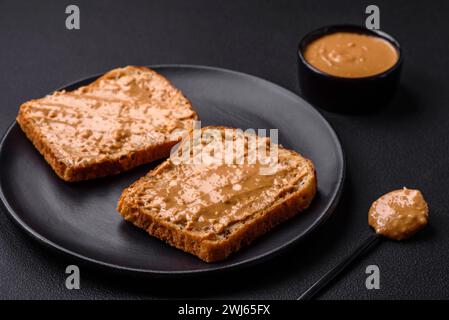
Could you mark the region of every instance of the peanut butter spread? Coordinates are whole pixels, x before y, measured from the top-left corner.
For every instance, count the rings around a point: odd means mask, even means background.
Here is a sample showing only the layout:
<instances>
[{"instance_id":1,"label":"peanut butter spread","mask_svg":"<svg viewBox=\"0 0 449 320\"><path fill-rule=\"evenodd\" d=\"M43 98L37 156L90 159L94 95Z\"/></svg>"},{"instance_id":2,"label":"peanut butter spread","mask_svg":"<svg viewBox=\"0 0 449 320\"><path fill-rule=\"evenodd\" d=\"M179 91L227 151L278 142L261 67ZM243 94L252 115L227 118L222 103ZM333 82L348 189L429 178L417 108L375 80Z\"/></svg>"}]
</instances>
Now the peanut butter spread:
<instances>
[{"instance_id":1,"label":"peanut butter spread","mask_svg":"<svg viewBox=\"0 0 449 320\"><path fill-rule=\"evenodd\" d=\"M63 91L57 92L40 99L30 101L21 106L21 111L29 121L39 130L40 134L56 155L59 160L70 166L82 166L112 158L117 159L124 155L172 140L178 140L170 135L176 129L190 129L192 120L197 118L187 99L164 78L151 70L144 68L126 67L120 69L116 69L89 85L70 92Z\"/></svg>"},{"instance_id":2,"label":"peanut butter spread","mask_svg":"<svg viewBox=\"0 0 449 320\"><path fill-rule=\"evenodd\" d=\"M382 73L395 65L398 60L398 53L395 47L386 40L379 37L347 32L336 32L319 38L308 45L305 50L304 55L306 61L321 71L339 77L352 78L367 77Z\"/></svg>"},{"instance_id":3,"label":"peanut butter spread","mask_svg":"<svg viewBox=\"0 0 449 320\"><path fill-rule=\"evenodd\" d=\"M389 238L396 240L402 240L409 237L427 225L428 219L428 206L422 194L419 190L405 189L396 190L386 194L381 197L373 203L369 211L369 225L373 227L377 233Z\"/></svg>"},{"instance_id":4,"label":"peanut butter spread","mask_svg":"<svg viewBox=\"0 0 449 320\"><path fill-rule=\"evenodd\" d=\"M310 171L307 160L292 152L280 147L278 157L277 173L269 175L260 175L261 163L249 164L174 164L170 160L155 173L147 175L133 190L135 206L143 211L156 216L160 220L176 224L186 230L196 233L205 238L211 238L218 234L224 236L234 224L244 221L270 207L299 188L304 178Z\"/></svg>"}]
</instances>

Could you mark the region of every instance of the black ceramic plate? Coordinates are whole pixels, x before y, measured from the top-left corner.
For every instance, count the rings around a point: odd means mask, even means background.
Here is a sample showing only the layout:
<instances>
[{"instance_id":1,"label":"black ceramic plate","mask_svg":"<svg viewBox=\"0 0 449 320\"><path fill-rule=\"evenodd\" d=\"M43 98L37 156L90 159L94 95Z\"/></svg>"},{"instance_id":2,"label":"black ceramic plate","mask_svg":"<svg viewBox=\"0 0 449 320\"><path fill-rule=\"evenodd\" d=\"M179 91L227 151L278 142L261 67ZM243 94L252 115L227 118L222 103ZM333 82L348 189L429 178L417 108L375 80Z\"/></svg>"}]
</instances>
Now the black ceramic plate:
<instances>
[{"instance_id":1,"label":"black ceramic plate","mask_svg":"<svg viewBox=\"0 0 449 320\"><path fill-rule=\"evenodd\" d=\"M234 268L262 261L301 239L327 218L336 206L343 184L345 164L342 149L335 132L318 112L300 97L270 82L246 74L210 67L174 65L151 67L165 76L189 98L199 114L203 125L222 125L244 128L278 128L280 143L299 152L313 161L316 167L318 179L318 193L310 208L291 220L279 226L224 262L208 264L191 255L175 249L124 221L115 209L121 191L157 164L149 164L116 176L78 183L67 183L58 178L16 124L12 125L2 140L0 152L0 195L6 210L18 224L35 238L52 247L81 259L112 268L130 272L157 275L183 275ZM98 75L64 87L69 90L93 81Z\"/></svg>"}]
</instances>

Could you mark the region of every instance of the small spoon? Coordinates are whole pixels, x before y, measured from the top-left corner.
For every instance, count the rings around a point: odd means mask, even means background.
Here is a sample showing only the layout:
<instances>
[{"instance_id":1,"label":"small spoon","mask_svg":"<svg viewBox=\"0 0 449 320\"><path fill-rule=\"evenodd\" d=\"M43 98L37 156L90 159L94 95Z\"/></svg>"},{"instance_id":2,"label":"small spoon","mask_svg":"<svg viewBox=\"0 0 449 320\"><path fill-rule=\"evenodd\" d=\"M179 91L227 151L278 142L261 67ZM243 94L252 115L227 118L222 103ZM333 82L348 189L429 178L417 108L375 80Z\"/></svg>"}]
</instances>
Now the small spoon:
<instances>
[{"instance_id":1,"label":"small spoon","mask_svg":"<svg viewBox=\"0 0 449 320\"><path fill-rule=\"evenodd\" d=\"M418 231L425 227L428 221L428 207L427 203L419 190L405 189L395 190L384 195L374 202L369 211L368 217L369 225L377 231L371 235L353 252L340 263L325 274L300 296L297 300L310 300L315 296L359 257L365 254L382 240L386 237L395 240L403 240L409 238Z\"/></svg>"}]
</instances>

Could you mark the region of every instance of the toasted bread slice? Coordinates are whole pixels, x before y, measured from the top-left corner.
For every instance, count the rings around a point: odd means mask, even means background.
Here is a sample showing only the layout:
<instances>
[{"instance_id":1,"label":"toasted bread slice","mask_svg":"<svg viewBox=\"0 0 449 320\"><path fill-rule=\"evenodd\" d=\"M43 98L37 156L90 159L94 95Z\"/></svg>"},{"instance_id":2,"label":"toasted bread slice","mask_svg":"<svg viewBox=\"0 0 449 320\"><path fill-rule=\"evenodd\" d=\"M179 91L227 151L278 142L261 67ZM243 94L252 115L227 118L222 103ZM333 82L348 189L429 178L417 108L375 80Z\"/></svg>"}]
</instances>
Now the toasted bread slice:
<instances>
[{"instance_id":1,"label":"toasted bread slice","mask_svg":"<svg viewBox=\"0 0 449 320\"><path fill-rule=\"evenodd\" d=\"M263 166L259 163L237 162L238 156L231 156L233 162L220 163L211 161L207 163L190 161L190 163L175 161L171 157L122 192L117 209L126 220L145 230L150 234L178 248L197 256L208 263L225 259L233 252L237 251L278 224L292 217L309 206L316 192L316 174L312 162L293 151L278 146L277 169L268 175L261 170ZM225 129L231 130L235 142L238 130L221 127L206 127L202 129L202 134L211 130L219 130L224 136ZM244 132L245 145L244 154L248 155L250 134ZM184 138L179 150L186 143ZM225 153L218 153L223 160ZM215 151L207 151L214 157ZM201 141L203 147L209 143Z\"/></svg>"},{"instance_id":2,"label":"toasted bread slice","mask_svg":"<svg viewBox=\"0 0 449 320\"><path fill-rule=\"evenodd\" d=\"M180 140L176 133L177 129L190 131L197 116L190 103L165 77L145 67L128 66L110 71L90 84L70 92L60 91L39 99L29 101L21 105L17 118L17 122L28 137L61 179L68 181L76 181L90 179L119 173L144 163L168 156L171 148Z\"/></svg>"}]
</instances>

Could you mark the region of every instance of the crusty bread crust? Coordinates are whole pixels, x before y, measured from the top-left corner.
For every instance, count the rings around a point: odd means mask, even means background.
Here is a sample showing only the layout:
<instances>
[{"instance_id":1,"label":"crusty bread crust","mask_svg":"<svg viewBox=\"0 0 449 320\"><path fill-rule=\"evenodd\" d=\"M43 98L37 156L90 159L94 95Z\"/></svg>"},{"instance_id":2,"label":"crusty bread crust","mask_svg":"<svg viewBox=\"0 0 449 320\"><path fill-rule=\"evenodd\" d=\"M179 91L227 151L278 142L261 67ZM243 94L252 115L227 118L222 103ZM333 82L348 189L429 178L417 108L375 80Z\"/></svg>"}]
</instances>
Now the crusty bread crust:
<instances>
[{"instance_id":1,"label":"crusty bread crust","mask_svg":"<svg viewBox=\"0 0 449 320\"><path fill-rule=\"evenodd\" d=\"M316 194L317 188L316 172L313 163L309 160L304 158L307 173L300 186L286 197L281 199L274 203L268 208L256 214L250 219L244 222L242 226L231 232L223 239L213 240L203 239L198 234L186 230L176 225L160 219L144 212L137 207L128 202L128 196L132 196L132 187L137 184L141 183L142 180L138 180L128 188L124 190L119 200L117 209L124 218L124 219L145 230L151 235L165 241L171 245L194 255L207 262L214 262L226 259L230 254L239 250L270 230L277 225L289 219L308 207ZM149 176L155 176L165 168L170 160L166 161L153 170L148 173ZM296 156L300 156L295 152L289 151Z\"/></svg>"},{"instance_id":2,"label":"crusty bread crust","mask_svg":"<svg viewBox=\"0 0 449 320\"><path fill-rule=\"evenodd\" d=\"M31 123L20 112L17 121L23 131L36 148L44 157L47 162L58 176L62 179L68 182L72 182L85 180L117 174L128 170L137 166L167 157L170 153L171 149L178 141L168 141L163 144L148 146L147 148L130 153L119 159L106 159L100 162L94 163L87 166L69 166L58 157L57 152L46 139L36 126Z\"/></svg>"},{"instance_id":3,"label":"crusty bread crust","mask_svg":"<svg viewBox=\"0 0 449 320\"><path fill-rule=\"evenodd\" d=\"M36 126L25 111L27 105L37 100L31 100L21 105L18 115L16 119L20 127L39 152L43 155L46 160L61 179L71 182L91 179L121 173L137 166L167 157L170 153L171 148L179 141L171 141L167 139L162 143L147 145L143 148L128 153L120 157L113 157L104 159L86 164L72 165L68 164L63 160L58 148L53 145L42 132L37 124ZM183 96L181 92L172 85L167 79L150 69L145 67L126 66L130 71L139 70L152 73L154 77L159 77L165 81L170 90L179 94L187 101L189 107L193 110L190 102ZM121 69L113 69L84 88L93 88L98 85L101 80L106 79L115 79ZM195 113L191 120L196 120L197 116Z\"/></svg>"}]
</instances>

